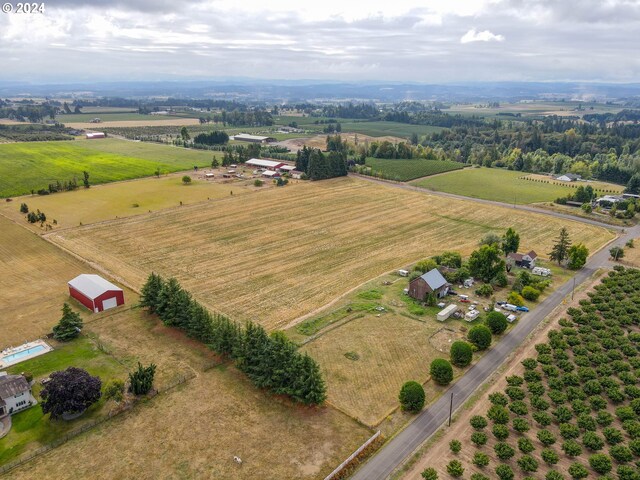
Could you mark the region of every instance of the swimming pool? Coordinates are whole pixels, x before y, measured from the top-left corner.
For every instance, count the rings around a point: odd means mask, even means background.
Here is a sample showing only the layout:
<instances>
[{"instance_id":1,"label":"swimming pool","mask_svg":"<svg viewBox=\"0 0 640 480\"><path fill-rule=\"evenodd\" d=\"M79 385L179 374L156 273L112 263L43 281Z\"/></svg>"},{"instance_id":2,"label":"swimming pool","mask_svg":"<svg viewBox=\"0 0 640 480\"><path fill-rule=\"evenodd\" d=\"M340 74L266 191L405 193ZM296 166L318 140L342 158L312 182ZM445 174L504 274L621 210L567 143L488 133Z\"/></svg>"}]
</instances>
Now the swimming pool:
<instances>
[{"instance_id":1,"label":"swimming pool","mask_svg":"<svg viewBox=\"0 0 640 480\"><path fill-rule=\"evenodd\" d=\"M8 350L0 354L0 368L4 368L20 362L46 353L52 350L50 346L43 341L39 340L40 341L30 342L20 347Z\"/></svg>"},{"instance_id":2,"label":"swimming pool","mask_svg":"<svg viewBox=\"0 0 640 480\"><path fill-rule=\"evenodd\" d=\"M3 360L8 363L16 363L16 361L25 357L31 356L36 353L37 353L46 349L43 345L37 345L37 346L3 357Z\"/></svg>"}]
</instances>

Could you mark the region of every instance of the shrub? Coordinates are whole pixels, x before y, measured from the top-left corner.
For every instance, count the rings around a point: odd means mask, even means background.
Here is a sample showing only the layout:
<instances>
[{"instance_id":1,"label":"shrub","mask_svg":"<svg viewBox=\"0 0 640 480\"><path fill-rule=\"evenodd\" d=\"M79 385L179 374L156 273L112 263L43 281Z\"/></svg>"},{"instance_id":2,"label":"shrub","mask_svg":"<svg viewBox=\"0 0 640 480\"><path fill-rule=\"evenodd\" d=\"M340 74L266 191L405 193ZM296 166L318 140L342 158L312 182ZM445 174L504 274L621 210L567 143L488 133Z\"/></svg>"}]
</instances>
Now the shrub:
<instances>
[{"instance_id":1,"label":"shrub","mask_svg":"<svg viewBox=\"0 0 640 480\"><path fill-rule=\"evenodd\" d=\"M549 425L552 423L552 419L550 415L545 412L534 412L532 416L533 416L534 420L541 426L544 427Z\"/></svg>"},{"instance_id":2,"label":"shrub","mask_svg":"<svg viewBox=\"0 0 640 480\"><path fill-rule=\"evenodd\" d=\"M597 428L597 424L594 418L590 414L584 413L578 417L577 422L578 427L586 431L595 431Z\"/></svg>"},{"instance_id":3,"label":"shrub","mask_svg":"<svg viewBox=\"0 0 640 480\"><path fill-rule=\"evenodd\" d=\"M565 478L561 473L552 470L547 473L545 477L545 480L565 480Z\"/></svg>"},{"instance_id":4,"label":"shrub","mask_svg":"<svg viewBox=\"0 0 640 480\"><path fill-rule=\"evenodd\" d=\"M586 432L583 437L582 442L585 447L592 451L597 451L601 450L604 446L604 440L594 432Z\"/></svg>"},{"instance_id":5,"label":"shrub","mask_svg":"<svg viewBox=\"0 0 640 480\"><path fill-rule=\"evenodd\" d=\"M616 472L618 476L619 480L640 480L640 472L637 471L632 467L625 465L619 465Z\"/></svg>"},{"instance_id":6,"label":"shrub","mask_svg":"<svg viewBox=\"0 0 640 480\"><path fill-rule=\"evenodd\" d=\"M151 390L153 383L156 368L156 364L151 364L147 367L143 367L139 361L138 363L138 368L134 373L129 373L129 392L130 392L136 395L145 395Z\"/></svg>"},{"instance_id":7,"label":"shrub","mask_svg":"<svg viewBox=\"0 0 640 480\"><path fill-rule=\"evenodd\" d=\"M529 439L525 438L520 438L517 443L518 445L518 449L522 452L526 454L530 453L535 449L533 444Z\"/></svg>"},{"instance_id":8,"label":"shrub","mask_svg":"<svg viewBox=\"0 0 640 480\"><path fill-rule=\"evenodd\" d=\"M522 400L526 397L526 393L521 388L517 387L506 387L508 388L504 391L509 397L512 400Z\"/></svg>"},{"instance_id":9,"label":"shrub","mask_svg":"<svg viewBox=\"0 0 640 480\"><path fill-rule=\"evenodd\" d=\"M402 410L415 413L420 411L423 407L425 402L425 393L422 385L414 381L409 381L404 384L400 390L399 399L402 409Z\"/></svg>"},{"instance_id":10,"label":"shrub","mask_svg":"<svg viewBox=\"0 0 640 480\"><path fill-rule=\"evenodd\" d=\"M513 480L514 478L514 473L512 469L508 465L502 464L495 468L495 470L496 474L499 479L500 480Z\"/></svg>"},{"instance_id":11,"label":"shrub","mask_svg":"<svg viewBox=\"0 0 640 480\"><path fill-rule=\"evenodd\" d=\"M633 454L629 447L622 445L615 445L610 448L609 453L617 462L621 463L630 462L633 458Z\"/></svg>"},{"instance_id":12,"label":"shrub","mask_svg":"<svg viewBox=\"0 0 640 480\"><path fill-rule=\"evenodd\" d=\"M628 445L631 450L636 456L640 456L640 439L634 439L629 442Z\"/></svg>"},{"instance_id":13,"label":"shrub","mask_svg":"<svg viewBox=\"0 0 640 480\"><path fill-rule=\"evenodd\" d=\"M515 451L511 446L506 443L502 442L497 442L494 447L494 451L497 457L501 460L507 460L513 457L515 453Z\"/></svg>"},{"instance_id":14,"label":"shrub","mask_svg":"<svg viewBox=\"0 0 640 480\"><path fill-rule=\"evenodd\" d=\"M123 399L125 387L124 382L121 380L114 379L107 383L104 390L104 398L107 400L113 399L117 403L121 402Z\"/></svg>"},{"instance_id":15,"label":"shrub","mask_svg":"<svg viewBox=\"0 0 640 480\"><path fill-rule=\"evenodd\" d=\"M507 302L514 305L519 306L523 306L524 304L524 298L518 293L514 291L511 291L507 298Z\"/></svg>"},{"instance_id":16,"label":"shrub","mask_svg":"<svg viewBox=\"0 0 640 480\"><path fill-rule=\"evenodd\" d=\"M620 421L624 422L626 420L632 420L636 418L636 415L632 407L626 406L624 406L626 407L620 407L616 408L615 412Z\"/></svg>"},{"instance_id":17,"label":"shrub","mask_svg":"<svg viewBox=\"0 0 640 480\"><path fill-rule=\"evenodd\" d=\"M488 313L485 320L485 323L492 333L496 335L502 334L506 329L508 327L508 323L505 315L500 312L493 311Z\"/></svg>"},{"instance_id":18,"label":"shrub","mask_svg":"<svg viewBox=\"0 0 640 480\"><path fill-rule=\"evenodd\" d=\"M448 463L447 467L447 471L452 477L456 478L461 477L464 473L465 469L463 467L461 462L457 460L453 460Z\"/></svg>"},{"instance_id":19,"label":"shrub","mask_svg":"<svg viewBox=\"0 0 640 480\"><path fill-rule=\"evenodd\" d=\"M498 424L507 424L509 420L509 414L507 410L502 406L498 405L494 405L487 411L487 417L495 423Z\"/></svg>"},{"instance_id":20,"label":"shrub","mask_svg":"<svg viewBox=\"0 0 640 480\"><path fill-rule=\"evenodd\" d=\"M481 430L485 428L488 424L487 420L482 416L478 415L474 415L470 420L470 425L476 430Z\"/></svg>"},{"instance_id":21,"label":"shrub","mask_svg":"<svg viewBox=\"0 0 640 480\"><path fill-rule=\"evenodd\" d=\"M462 446L461 441L453 439L449 444L450 450L455 454L459 453L461 450Z\"/></svg>"},{"instance_id":22,"label":"shrub","mask_svg":"<svg viewBox=\"0 0 640 480\"><path fill-rule=\"evenodd\" d=\"M565 406L559 406L553 413L554 416L558 422L559 423L565 423L572 419L573 415L573 414L570 409Z\"/></svg>"},{"instance_id":23,"label":"shrub","mask_svg":"<svg viewBox=\"0 0 640 480\"><path fill-rule=\"evenodd\" d=\"M479 287L479 288L475 290L475 292L478 296L487 297L491 296L494 291L493 287L489 284L484 284Z\"/></svg>"},{"instance_id":24,"label":"shrub","mask_svg":"<svg viewBox=\"0 0 640 480\"><path fill-rule=\"evenodd\" d=\"M433 468L429 468L425 469L421 474L422 478L425 480L438 480L438 475L437 471Z\"/></svg>"},{"instance_id":25,"label":"shrub","mask_svg":"<svg viewBox=\"0 0 640 480\"><path fill-rule=\"evenodd\" d=\"M537 435L538 440L545 446L553 445L556 441L556 437L549 430L543 429L538 432Z\"/></svg>"},{"instance_id":26,"label":"shrub","mask_svg":"<svg viewBox=\"0 0 640 480\"><path fill-rule=\"evenodd\" d=\"M579 480L587 477L589 473L586 467L579 463L573 463L568 470L569 475L575 480Z\"/></svg>"},{"instance_id":27,"label":"shrub","mask_svg":"<svg viewBox=\"0 0 640 480\"><path fill-rule=\"evenodd\" d=\"M509 402L507 397L503 394L499 392L496 392L489 395L489 401L494 405L506 406Z\"/></svg>"},{"instance_id":28,"label":"shrub","mask_svg":"<svg viewBox=\"0 0 640 480\"><path fill-rule=\"evenodd\" d=\"M493 435L499 440L505 440L509 435L509 431L508 429L505 425L497 424L493 426L492 431Z\"/></svg>"},{"instance_id":29,"label":"shrub","mask_svg":"<svg viewBox=\"0 0 640 480\"><path fill-rule=\"evenodd\" d=\"M610 426L614 419L613 417L609 412L602 410L597 413L596 418L596 422L601 426Z\"/></svg>"},{"instance_id":30,"label":"shrub","mask_svg":"<svg viewBox=\"0 0 640 480\"><path fill-rule=\"evenodd\" d=\"M515 418L513 421L513 427L516 432L521 433L525 433L530 430L530 426L528 421L526 419L522 418Z\"/></svg>"},{"instance_id":31,"label":"shrub","mask_svg":"<svg viewBox=\"0 0 640 480\"><path fill-rule=\"evenodd\" d=\"M462 368L467 366L471 363L473 356L473 351L471 346L469 343L462 341L455 341L451 346L450 351L451 363L456 366Z\"/></svg>"},{"instance_id":32,"label":"shrub","mask_svg":"<svg viewBox=\"0 0 640 480\"><path fill-rule=\"evenodd\" d=\"M562 448L563 452L568 456L573 457L580 456L582 453L582 448L579 443L574 440L568 440L562 443Z\"/></svg>"},{"instance_id":33,"label":"shrub","mask_svg":"<svg viewBox=\"0 0 640 480\"><path fill-rule=\"evenodd\" d=\"M484 467L488 465L490 460L488 455L481 452L477 452L474 454L473 461L472 459L473 464L479 467Z\"/></svg>"},{"instance_id":34,"label":"shrub","mask_svg":"<svg viewBox=\"0 0 640 480\"><path fill-rule=\"evenodd\" d=\"M430 369L430 374L434 381L440 385L448 385L453 379L453 369L449 361L442 359L435 359L431 362Z\"/></svg>"},{"instance_id":35,"label":"shrub","mask_svg":"<svg viewBox=\"0 0 640 480\"><path fill-rule=\"evenodd\" d=\"M182 177L182 182L185 186L186 185L190 184L192 180L190 176L186 175Z\"/></svg>"},{"instance_id":36,"label":"shrub","mask_svg":"<svg viewBox=\"0 0 640 480\"><path fill-rule=\"evenodd\" d=\"M520 468L525 472L533 472L537 471L538 467L538 462L532 456L528 455L523 455L517 462Z\"/></svg>"},{"instance_id":37,"label":"shrub","mask_svg":"<svg viewBox=\"0 0 640 480\"><path fill-rule=\"evenodd\" d=\"M259 179L255 179L254 182L254 186L256 187L260 187L264 185L264 181Z\"/></svg>"},{"instance_id":38,"label":"shrub","mask_svg":"<svg viewBox=\"0 0 640 480\"><path fill-rule=\"evenodd\" d=\"M531 301L537 301L541 293L540 291L536 289L531 286L525 286L522 290L521 294L524 299Z\"/></svg>"},{"instance_id":39,"label":"shrub","mask_svg":"<svg viewBox=\"0 0 640 480\"><path fill-rule=\"evenodd\" d=\"M528 408L526 404L526 403L521 400L518 400L513 402L509 405L509 409L515 414L523 416L528 414Z\"/></svg>"},{"instance_id":40,"label":"shrub","mask_svg":"<svg viewBox=\"0 0 640 480\"><path fill-rule=\"evenodd\" d=\"M612 467L612 462L610 457L604 454L594 454L589 457L589 464L594 471L603 475L611 471Z\"/></svg>"},{"instance_id":41,"label":"shrub","mask_svg":"<svg viewBox=\"0 0 640 480\"><path fill-rule=\"evenodd\" d=\"M487 326L479 324L474 326L469 330L468 334L468 338L470 342L478 348L478 350L484 350L491 345L492 335L491 330Z\"/></svg>"},{"instance_id":42,"label":"shrub","mask_svg":"<svg viewBox=\"0 0 640 480\"><path fill-rule=\"evenodd\" d=\"M577 426L569 423L562 423L559 427L561 436L565 439L574 439L579 437L580 431Z\"/></svg>"},{"instance_id":43,"label":"shrub","mask_svg":"<svg viewBox=\"0 0 640 480\"><path fill-rule=\"evenodd\" d=\"M541 458L542 456L543 461L549 465L553 465L559 462L559 456L554 450L550 449L543 449L541 453Z\"/></svg>"},{"instance_id":44,"label":"shrub","mask_svg":"<svg viewBox=\"0 0 640 480\"><path fill-rule=\"evenodd\" d=\"M479 473L475 473L471 475L470 480L490 480L489 477Z\"/></svg>"},{"instance_id":45,"label":"shrub","mask_svg":"<svg viewBox=\"0 0 640 480\"><path fill-rule=\"evenodd\" d=\"M532 358L526 358L521 362L527 371L533 370L537 367L538 361Z\"/></svg>"},{"instance_id":46,"label":"shrub","mask_svg":"<svg viewBox=\"0 0 640 480\"><path fill-rule=\"evenodd\" d=\"M624 439L623 435L621 431L615 428L611 427L605 427L602 432L607 442L611 445L615 445L621 443Z\"/></svg>"},{"instance_id":47,"label":"shrub","mask_svg":"<svg viewBox=\"0 0 640 480\"><path fill-rule=\"evenodd\" d=\"M471 440L477 447L482 446L486 444L488 440L488 437L485 433L481 432L473 432L471 436ZM639 446L640 448L640 443Z\"/></svg>"}]
</instances>

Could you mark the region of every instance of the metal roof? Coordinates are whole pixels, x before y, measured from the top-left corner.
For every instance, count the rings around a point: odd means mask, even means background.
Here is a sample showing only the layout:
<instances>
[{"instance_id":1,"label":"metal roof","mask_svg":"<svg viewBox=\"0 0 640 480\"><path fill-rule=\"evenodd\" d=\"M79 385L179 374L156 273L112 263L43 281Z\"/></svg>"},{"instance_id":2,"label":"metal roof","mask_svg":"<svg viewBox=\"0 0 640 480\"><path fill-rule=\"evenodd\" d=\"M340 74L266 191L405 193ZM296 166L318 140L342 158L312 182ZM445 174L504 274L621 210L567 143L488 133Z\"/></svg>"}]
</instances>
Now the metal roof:
<instances>
[{"instance_id":1,"label":"metal roof","mask_svg":"<svg viewBox=\"0 0 640 480\"><path fill-rule=\"evenodd\" d=\"M252 158L245 163L248 165L250 165L271 168L276 168L285 165L281 162L270 160Z\"/></svg>"},{"instance_id":2,"label":"metal roof","mask_svg":"<svg viewBox=\"0 0 640 480\"><path fill-rule=\"evenodd\" d=\"M431 289L435 291L437 289L447 284L446 280L438 270L438 269L434 268L420 277L424 280Z\"/></svg>"},{"instance_id":3,"label":"metal roof","mask_svg":"<svg viewBox=\"0 0 640 480\"><path fill-rule=\"evenodd\" d=\"M264 136L260 136L242 133L238 134L233 137L236 140L248 140L265 141L273 137Z\"/></svg>"},{"instance_id":4,"label":"metal roof","mask_svg":"<svg viewBox=\"0 0 640 480\"><path fill-rule=\"evenodd\" d=\"M122 289L99 276L94 274L82 274L68 282L68 285L80 292L89 299L93 300L107 291L122 291Z\"/></svg>"},{"instance_id":5,"label":"metal roof","mask_svg":"<svg viewBox=\"0 0 640 480\"><path fill-rule=\"evenodd\" d=\"M30 389L29 385L24 376L20 375L5 375L0 377L0 399L5 399L9 398L26 391L29 391Z\"/></svg>"}]
</instances>

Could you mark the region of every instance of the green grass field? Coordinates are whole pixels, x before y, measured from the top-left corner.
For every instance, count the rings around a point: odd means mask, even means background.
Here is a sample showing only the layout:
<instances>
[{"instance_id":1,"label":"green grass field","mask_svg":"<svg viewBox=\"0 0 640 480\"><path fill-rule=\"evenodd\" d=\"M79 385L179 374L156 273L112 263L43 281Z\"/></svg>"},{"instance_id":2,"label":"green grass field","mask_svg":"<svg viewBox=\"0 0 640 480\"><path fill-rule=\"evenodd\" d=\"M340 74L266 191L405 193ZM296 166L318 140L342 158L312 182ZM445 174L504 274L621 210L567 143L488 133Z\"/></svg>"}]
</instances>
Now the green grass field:
<instances>
[{"instance_id":1,"label":"green grass field","mask_svg":"<svg viewBox=\"0 0 640 480\"><path fill-rule=\"evenodd\" d=\"M194 165L209 166L213 155L212 152L187 149L140 142L130 142L114 139L65 142L31 142L7 144L0 145L0 197L6 197L27 194L34 190L46 188L50 182L70 180L75 176L81 184L84 169L89 172L91 184L151 176L158 167L163 172L171 172L191 169Z\"/></svg>"},{"instance_id":2,"label":"green grass field","mask_svg":"<svg viewBox=\"0 0 640 480\"><path fill-rule=\"evenodd\" d=\"M383 136L410 137L414 132L420 137L432 133L441 131L445 128L431 126L406 124L397 122L383 121L376 121L370 122L342 120L338 119L340 121L343 132L351 132L360 133L376 137Z\"/></svg>"},{"instance_id":3,"label":"green grass field","mask_svg":"<svg viewBox=\"0 0 640 480\"><path fill-rule=\"evenodd\" d=\"M68 114L64 114L56 116L56 121L63 123L82 123L89 122L95 118L99 118L103 121L100 123L96 123L96 128L107 122L141 120L147 121L164 120L172 118L171 116L163 115L143 115L136 112L92 112L90 113Z\"/></svg>"},{"instance_id":4,"label":"green grass field","mask_svg":"<svg viewBox=\"0 0 640 480\"><path fill-rule=\"evenodd\" d=\"M589 185L585 182L575 182L562 185L532 181L520 178L529 175L523 172L487 168L471 168L415 181L414 185L438 191L513 204L527 204L541 202L550 202L574 192L577 185ZM618 190L622 187L615 185L608 185L612 189ZM598 183L594 186L602 187L603 183Z\"/></svg>"},{"instance_id":5,"label":"green grass field","mask_svg":"<svg viewBox=\"0 0 640 480\"><path fill-rule=\"evenodd\" d=\"M386 178L395 179L401 181L408 181L418 178L464 168L464 164L458 162L420 159L383 159L370 157L366 159L366 165L371 167L376 172L382 172Z\"/></svg>"},{"instance_id":6,"label":"green grass field","mask_svg":"<svg viewBox=\"0 0 640 480\"><path fill-rule=\"evenodd\" d=\"M89 338L83 336L66 344L55 345L55 350L38 357L17 364L8 369L10 373L30 372L35 379L41 379L56 371L63 370L70 366L74 366L85 369L92 375L100 377L103 383L116 378L125 380L126 375L125 369L112 357L101 352ZM94 419L104 413L105 398L101 398L98 402L90 407L85 414L73 421L51 421L48 416L44 415L39 405L34 406L12 416L12 428L8 435L0 440L0 464L5 463L26 451L37 448L42 445L53 441L60 437L70 430L76 428L89 420ZM32 390L35 397L40 401L39 393L43 386L37 381Z\"/></svg>"}]
</instances>

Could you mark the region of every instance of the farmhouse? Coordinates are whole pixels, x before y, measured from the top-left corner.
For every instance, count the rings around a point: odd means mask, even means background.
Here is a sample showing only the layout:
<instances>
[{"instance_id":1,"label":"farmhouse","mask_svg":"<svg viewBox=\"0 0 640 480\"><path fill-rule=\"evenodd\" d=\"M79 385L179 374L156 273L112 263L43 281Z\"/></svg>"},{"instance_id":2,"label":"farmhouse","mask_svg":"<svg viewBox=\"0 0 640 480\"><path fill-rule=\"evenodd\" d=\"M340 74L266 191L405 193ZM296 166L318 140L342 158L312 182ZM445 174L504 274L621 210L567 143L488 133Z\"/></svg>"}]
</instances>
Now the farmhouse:
<instances>
[{"instance_id":1,"label":"farmhouse","mask_svg":"<svg viewBox=\"0 0 640 480\"><path fill-rule=\"evenodd\" d=\"M408 295L420 301L424 301L427 294L434 293L437 298L442 298L446 296L450 286L440 272L435 268L421 276L416 278L410 282Z\"/></svg>"},{"instance_id":2,"label":"farmhouse","mask_svg":"<svg viewBox=\"0 0 640 480\"><path fill-rule=\"evenodd\" d=\"M272 137L264 136L259 136L242 133L234 136L232 138L237 141L242 141L252 143L261 143L263 144L276 141L276 139Z\"/></svg>"},{"instance_id":3,"label":"farmhouse","mask_svg":"<svg viewBox=\"0 0 640 480\"><path fill-rule=\"evenodd\" d=\"M98 275L92 274L82 274L68 282L70 295L95 313L124 304L124 294L122 289L104 279Z\"/></svg>"},{"instance_id":4,"label":"farmhouse","mask_svg":"<svg viewBox=\"0 0 640 480\"><path fill-rule=\"evenodd\" d=\"M259 159L253 158L244 163L252 166L261 168L265 168L269 170L275 171L285 165L283 162L279 162L271 160Z\"/></svg>"},{"instance_id":5,"label":"farmhouse","mask_svg":"<svg viewBox=\"0 0 640 480\"><path fill-rule=\"evenodd\" d=\"M102 132L88 132L90 133L86 133L86 138L89 139L95 139L106 138L106 134Z\"/></svg>"},{"instance_id":6,"label":"farmhouse","mask_svg":"<svg viewBox=\"0 0 640 480\"><path fill-rule=\"evenodd\" d=\"M12 414L27 408L36 403L32 395L30 386L26 379L23 375L9 375L5 372L0 372L0 418Z\"/></svg>"},{"instance_id":7,"label":"farmhouse","mask_svg":"<svg viewBox=\"0 0 640 480\"><path fill-rule=\"evenodd\" d=\"M515 265L525 268L535 268L535 263L537 256L536 252L532 250L528 253L524 254L518 253L509 253L507 258L514 261Z\"/></svg>"},{"instance_id":8,"label":"farmhouse","mask_svg":"<svg viewBox=\"0 0 640 480\"><path fill-rule=\"evenodd\" d=\"M571 182L576 181L581 179L580 175L569 173L558 176L554 178L556 179L555 180L567 182Z\"/></svg>"}]
</instances>

